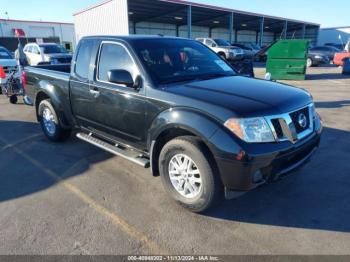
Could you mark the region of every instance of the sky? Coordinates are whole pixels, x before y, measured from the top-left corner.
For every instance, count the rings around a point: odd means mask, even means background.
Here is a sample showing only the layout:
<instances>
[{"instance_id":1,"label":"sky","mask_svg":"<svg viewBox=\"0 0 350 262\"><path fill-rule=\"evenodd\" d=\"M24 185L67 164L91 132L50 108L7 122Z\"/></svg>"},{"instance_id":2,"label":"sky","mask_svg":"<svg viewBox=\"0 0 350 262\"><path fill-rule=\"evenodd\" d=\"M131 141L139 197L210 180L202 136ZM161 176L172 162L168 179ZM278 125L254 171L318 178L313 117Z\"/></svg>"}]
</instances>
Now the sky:
<instances>
[{"instance_id":1,"label":"sky","mask_svg":"<svg viewBox=\"0 0 350 262\"><path fill-rule=\"evenodd\" d=\"M343 0L337 1L332 6L332 1L326 0L291 0L287 1L283 0L198 0L191 0L194 2L203 3L240 10L253 12L311 22L321 24L321 27L327 27L350 26L350 0ZM56 21L61 22L73 22L72 14L77 11L102 1L98 0L11 0L0 0L0 18L31 20Z\"/></svg>"}]
</instances>

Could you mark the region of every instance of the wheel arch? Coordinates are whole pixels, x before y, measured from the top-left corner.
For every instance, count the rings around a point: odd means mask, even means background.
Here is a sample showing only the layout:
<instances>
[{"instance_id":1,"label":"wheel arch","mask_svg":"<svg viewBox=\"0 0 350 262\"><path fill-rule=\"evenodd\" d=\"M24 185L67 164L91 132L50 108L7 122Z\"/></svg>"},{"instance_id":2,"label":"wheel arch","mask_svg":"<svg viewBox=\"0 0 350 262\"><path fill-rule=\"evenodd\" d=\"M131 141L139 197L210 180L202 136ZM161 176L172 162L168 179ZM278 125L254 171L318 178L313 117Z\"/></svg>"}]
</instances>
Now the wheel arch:
<instances>
[{"instance_id":1,"label":"wheel arch","mask_svg":"<svg viewBox=\"0 0 350 262\"><path fill-rule=\"evenodd\" d=\"M217 54L220 56L225 58L226 60L226 55L224 51L219 51Z\"/></svg>"},{"instance_id":2,"label":"wheel arch","mask_svg":"<svg viewBox=\"0 0 350 262\"><path fill-rule=\"evenodd\" d=\"M175 138L183 136L192 136L197 138L203 145L208 154L211 161L217 172L214 155L210 145L209 140L219 127L219 124L214 120L198 112L196 112L186 109L181 108L177 109L169 110L160 114L153 122L148 135L148 142L150 150L151 169L154 176L159 176L158 164L160 152L166 143Z\"/></svg>"},{"instance_id":3,"label":"wheel arch","mask_svg":"<svg viewBox=\"0 0 350 262\"><path fill-rule=\"evenodd\" d=\"M44 100L49 99L51 100L51 103L55 110L58 115L59 120L62 126L68 129L69 128L71 127L63 111L60 109L61 107L60 103L57 97L51 93L44 89L40 89L37 93L35 99L35 103L34 101L35 106L37 121L40 121L39 108L40 103Z\"/></svg>"}]
</instances>

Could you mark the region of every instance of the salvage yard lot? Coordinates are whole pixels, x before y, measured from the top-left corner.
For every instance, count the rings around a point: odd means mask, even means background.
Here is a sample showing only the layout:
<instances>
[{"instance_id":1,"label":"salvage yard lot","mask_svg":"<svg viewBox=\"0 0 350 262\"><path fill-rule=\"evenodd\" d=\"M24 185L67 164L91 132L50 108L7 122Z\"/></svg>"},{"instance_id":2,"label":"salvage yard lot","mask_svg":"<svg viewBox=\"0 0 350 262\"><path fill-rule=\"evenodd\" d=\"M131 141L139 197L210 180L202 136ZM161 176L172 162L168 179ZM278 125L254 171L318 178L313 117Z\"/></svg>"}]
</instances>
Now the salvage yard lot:
<instances>
[{"instance_id":1,"label":"salvage yard lot","mask_svg":"<svg viewBox=\"0 0 350 262\"><path fill-rule=\"evenodd\" d=\"M205 215L193 214L175 204L164 191L159 178L153 178L149 171L74 138L62 144L55 144L47 141L35 119L34 109L20 104L11 106L4 97L0 96L0 254L233 254L350 254L350 78L342 76L339 68L310 68L308 81L285 81L290 84L305 88L313 95L319 112L324 121L325 128L321 147L307 166L281 181L261 187L235 200L225 201ZM257 68L256 75L262 78L264 69Z\"/></svg>"}]
</instances>

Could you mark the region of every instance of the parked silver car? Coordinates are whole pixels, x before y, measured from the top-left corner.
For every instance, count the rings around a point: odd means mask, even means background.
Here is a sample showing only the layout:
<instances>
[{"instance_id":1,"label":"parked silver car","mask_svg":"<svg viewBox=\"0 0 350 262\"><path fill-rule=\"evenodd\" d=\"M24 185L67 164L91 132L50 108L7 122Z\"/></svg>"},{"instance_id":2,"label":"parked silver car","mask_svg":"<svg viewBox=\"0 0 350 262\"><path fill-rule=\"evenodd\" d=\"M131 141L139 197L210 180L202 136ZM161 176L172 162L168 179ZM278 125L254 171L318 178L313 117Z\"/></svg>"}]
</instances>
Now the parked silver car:
<instances>
[{"instance_id":1,"label":"parked silver car","mask_svg":"<svg viewBox=\"0 0 350 262\"><path fill-rule=\"evenodd\" d=\"M227 41L223 39L200 38L199 38L195 39L204 44L210 48L223 58L229 60L240 60L244 58L244 53L242 49L238 47L233 46Z\"/></svg>"},{"instance_id":2,"label":"parked silver car","mask_svg":"<svg viewBox=\"0 0 350 262\"><path fill-rule=\"evenodd\" d=\"M42 44L32 43L28 43L24 48L24 52L27 58L29 65L50 64L67 64L71 63L72 57L64 47L55 43L46 43Z\"/></svg>"}]
</instances>

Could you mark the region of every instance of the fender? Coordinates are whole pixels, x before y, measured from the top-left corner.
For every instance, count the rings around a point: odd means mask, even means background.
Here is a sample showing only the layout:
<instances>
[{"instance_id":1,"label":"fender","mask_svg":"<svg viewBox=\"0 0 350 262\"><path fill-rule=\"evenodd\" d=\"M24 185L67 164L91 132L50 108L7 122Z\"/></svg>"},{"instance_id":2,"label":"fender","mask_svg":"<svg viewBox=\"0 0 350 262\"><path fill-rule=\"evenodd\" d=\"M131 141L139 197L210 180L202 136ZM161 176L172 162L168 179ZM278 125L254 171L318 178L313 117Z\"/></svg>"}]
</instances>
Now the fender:
<instances>
[{"instance_id":1,"label":"fender","mask_svg":"<svg viewBox=\"0 0 350 262\"><path fill-rule=\"evenodd\" d=\"M68 87L62 87L68 83L64 81L59 79L55 81L55 85L46 80L41 80L37 82L37 91L35 95L35 100L34 102L36 109L39 104L38 98L39 100L43 95L49 97L51 100L52 104L56 110L60 117L60 122L64 127L69 128L73 126L73 118L72 114L70 110L69 96L68 91L69 93ZM67 93L63 92L66 91Z\"/></svg>"},{"instance_id":2,"label":"fender","mask_svg":"<svg viewBox=\"0 0 350 262\"><path fill-rule=\"evenodd\" d=\"M175 128L184 130L194 134L199 137L205 142L209 141L211 137L221 125L220 122L211 116L206 114L199 111L188 108L182 107L175 108L171 108L167 110L162 112L154 119L148 132L148 136L147 141L148 148L150 148L152 141L156 141L158 137L163 131Z\"/></svg>"}]
</instances>

